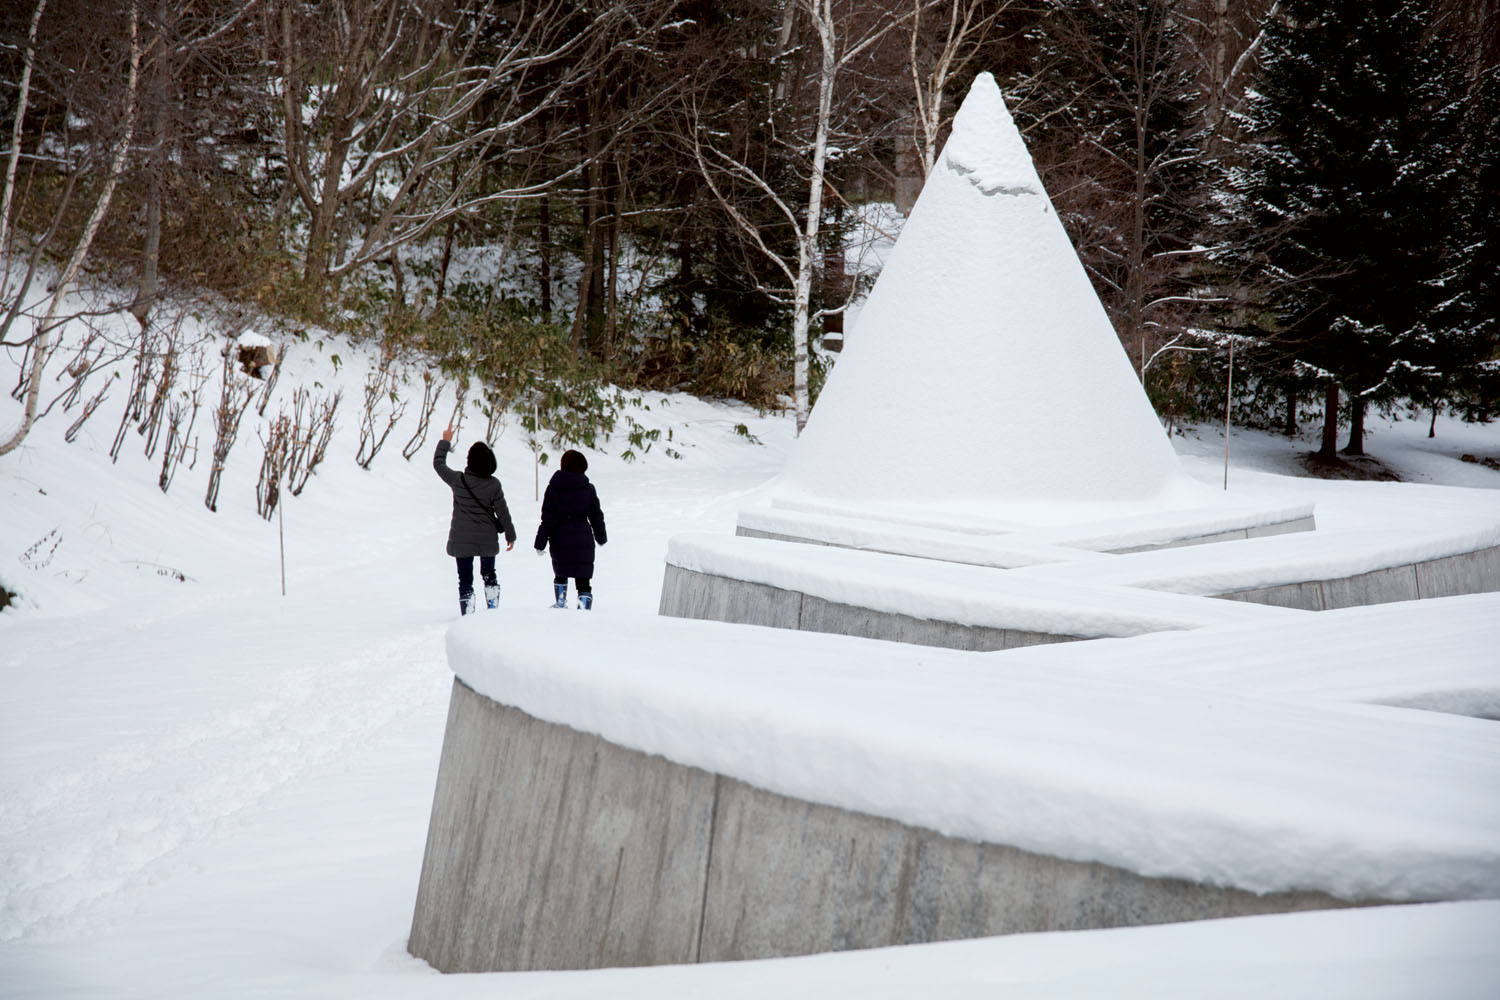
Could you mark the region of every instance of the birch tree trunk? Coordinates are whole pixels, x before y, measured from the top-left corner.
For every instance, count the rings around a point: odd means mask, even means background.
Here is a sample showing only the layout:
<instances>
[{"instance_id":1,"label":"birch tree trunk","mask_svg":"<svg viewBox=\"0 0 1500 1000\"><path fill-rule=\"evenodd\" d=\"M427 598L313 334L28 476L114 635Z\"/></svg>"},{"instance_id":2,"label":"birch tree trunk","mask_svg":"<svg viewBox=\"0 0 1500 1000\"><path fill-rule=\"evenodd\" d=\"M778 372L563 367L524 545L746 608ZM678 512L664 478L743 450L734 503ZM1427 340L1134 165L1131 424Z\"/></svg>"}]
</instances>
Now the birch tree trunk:
<instances>
[{"instance_id":1,"label":"birch tree trunk","mask_svg":"<svg viewBox=\"0 0 1500 1000\"><path fill-rule=\"evenodd\" d=\"M141 59L138 12L131 4L129 36L129 70L124 97L125 107L123 131L115 149L104 184L60 277L51 294L46 313L38 328L24 410L20 424L10 437L0 444L0 456L17 448L28 434L36 418L44 364L47 358L51 333L60 322L63 301L69 294L107 211L130 148L136 122L139 67Z\"/></svg>"},{"instance_id":2,"label":"birch tree trunk","mask_svg":"<svg viewBox=\"0 0 1500 1000\"><path fill-rule=\"evenodd\" d=\"M836 28L832 8L832 0L815 0L816 6L811 11L821 47L818 101L812 152L806 215L798 241L798 256L793 304L794 379L793 389L796 430L799 437L805 427L810 413L809 375L810 371L809 342L811 287L815 263L818 259L817 246L825 184L828 132L834 87L838 69Z\"/></svg>"},{"instance_id":3,"label":"birch tree trunk","mask_svg":"<svg viewBox=\"0 0 1500 1000\"><path fill-rule=\"evenodd\" d=\"M23 57L23 67L18 89L16 112L11 133L10 150L3 190L0 194L0 255L5 255L9 231L8 223L13 201L25 117L29 98L30 84L35 58L36 41L40 21L48 0L38 0L28 31L26 48ZM0 287L9 289L8 273L5 282Z\"/></svg>"}]
</instances>

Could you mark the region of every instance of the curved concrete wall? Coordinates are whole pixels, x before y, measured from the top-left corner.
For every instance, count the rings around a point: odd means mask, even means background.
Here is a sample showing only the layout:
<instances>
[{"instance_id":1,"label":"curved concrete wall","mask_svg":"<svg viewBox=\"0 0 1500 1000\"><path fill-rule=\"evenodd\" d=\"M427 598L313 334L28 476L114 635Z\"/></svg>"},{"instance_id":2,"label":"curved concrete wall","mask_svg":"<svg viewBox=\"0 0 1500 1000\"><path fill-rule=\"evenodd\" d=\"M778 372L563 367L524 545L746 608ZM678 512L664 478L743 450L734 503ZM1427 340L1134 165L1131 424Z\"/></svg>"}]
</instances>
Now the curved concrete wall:
<instances>
[{"instance_id":1,"label":"curved concrete wall","mask_svg":"<svg viewBox=\"0 0 1500 1000\"><path fill-rule=\"evenodd\" d=\"M1289 583L1278 586L1213 595L1220 598L1316 611L1500 591L1500 546L1339 578Z\"/></svg>"},{"instance_id":2,"label":"curved concrete wall","mask_svg":"<svg viewBox=\"0 0 1500 1000\"><path fill-rule=\"evenodd\" d=\"M991 651L1046 643L1076 641L1081 636L969 625L921 618L838 603L796 591L684 569L668 563L665 572L659 609L661 615L839 634L972 651Z\"/></svg>"},{"instance_id":3,"label":"curved concrete wall","mask_svg":"<svg viewBox=\"0 0 1500 1000\"><path fill-rule=\"evenodd\" d=\"M975 651L991 651L1052 642L1073 641L1081 636L959 624L841 604L792 590L695 571L667 563L659 608L662 615L832 633ZM1341 578L1292 582L1272 587L1210 595L1227 600L1316 611L1476 593L1500 592L1500 547L1495 547Z\"/></svg>"},{"instance_id":4,"label":"curved concrete wall","mask_svg":"<svg viewBox=\"0 0 1500 1000\"><path fill-rule=\"evenodd\" d=\"M408 950L443 972L563 969L750 959L1024 932L1136 925L1352 905L1319 892L1258 894L1170 879L1154 879L1109 866L1048 857L1001 845L969 842L880 818L769 793L741 782L614 745L594 735L544 722L483 697L455 680Z\"/></svg>"}]
</instances>

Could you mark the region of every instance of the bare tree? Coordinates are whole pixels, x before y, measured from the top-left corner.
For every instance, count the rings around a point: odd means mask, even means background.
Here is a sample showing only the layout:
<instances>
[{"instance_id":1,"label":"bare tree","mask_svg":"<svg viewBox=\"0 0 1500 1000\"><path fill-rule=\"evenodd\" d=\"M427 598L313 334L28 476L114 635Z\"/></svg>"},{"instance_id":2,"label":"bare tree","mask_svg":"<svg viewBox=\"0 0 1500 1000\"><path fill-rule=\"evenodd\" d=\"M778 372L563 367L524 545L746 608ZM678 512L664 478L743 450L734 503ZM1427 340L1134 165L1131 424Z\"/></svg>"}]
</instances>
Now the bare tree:
<instances>
[{"instance_id":1,"label":"bare tree","mask_svg":"<svg viewBox=\"0 0 1500 1000\"><path fill-rule=\"evenodd\" d=\"M137 95L141 51L138 14L133 3L129 9L127 70L123 93L119 97L122 107L120 127L113 140L103 183L95 194L91 210L66 259L57 282L45 298L45 308L35 325L33 334L21 341L12 341L9 336L12 325L22 313L22 305L51 236L63 222L65 205L58 207L52 230L37 242L17 286L10 285L9 257L6 257L5 292L16 297L0 323L0 342L8 346L28 346L31 352L31 368L21 423L0 445L0 456L13 450L23 442L36 419L43 369L49 356L49 344L54 331L70 318L65 305L110 205L129 152L136 125ZM46 0L39 0L24 58L29 69L34 59L35 36ZM12 201L16 172L8 165L5 193L0 200L8 208ZM18 135L26 107L22 101L16 109L17 123L12 135ZM77 177L76 173L68 182L69 194ZM18 154L19 144L12 149L12 163Z\"/></svg>"},{"instance_id":2,"label":"bare tree","mask_svg":"<svg viewBox=\"0 0 1500 1000\"><path fill-rule=\"evenodd\" d=\"M730 218L786 279L786 289L763 289L792 310L794 412L798 434L805 427L810 410L808 335L811 323L842 306L819 310L812 309L813 280L824 259L819 244L825 197L830 189L828 169L831 136L837 138L844 153L870 142L872 135L852 122L857 115L856 101L834 102L842 76L911 15L824 0L789 0L815 41L806 72L814 94L810 113L775 140L798 163L805 186L795 199L784 196L759 167L718 139L696 105L689 110L689 142L698 171ZM786 253L773 244L736 201L735 188L752 190L772 206L792 235L793 253ZM793 88L778 82L779 93L789 93Z\"/></svg>"},{"instance_id":3,"label":"bare tree","mask_svg":"<svg viewBox=\"0 0 1500 1000\"><path fill-rule=\"evenodd\" d=\"M981 48L998 19L1010 5L1010 0L912 0L912 14L907 24L909 41L909 68L914 94L913 139L921 160L924 176L930 173L936 161L943 129L950 119L945 112L945 99L954 80ZM931 11L935 16L937 30L932 32L923 15Z\"/></svg>"},{"instance_id":4,"label":"bare tree","mask_svg":"<svg viewBox=\"0 0 1500 1000\"><path fill-rule=\"evenodd\" d=\"M309 6L293 0L273 0L277 19L285 159L290 186L310 218L304 275L313 285L391 256L397 247L426 235L455 216L494 201L535 196L546 182L483 191L478 185L489 159L528 123L557 102L568 86L593 65L585 54L604 26L621 15L614 7L592 20L572 18L565 0L457 4L443 0L353 0L345 4ZM545 78L543 70L559 66L566 71ZM323 67L335 67L329 80Z\"/></svg>"},{"instance_id":5,"label":"bare tree","mask_svg":"<svg viewBox=\"0 0 1500 1000\"><path fill-rule=\"evenodd\" d=\"M1029 90L1021 118L1045 122L1045 154L1038 157L1038 168L1127 352L1143 370L1147 357L1182 331L1202 324L1214 296L1204 295L1196 270L1208 253L1200 238L1211 188L1206 149L1205 94L1196 87L1197 69L1176 4L1165 0L1056 0L1041 23L1049 61Z\"/></svg>"}]
</instances>

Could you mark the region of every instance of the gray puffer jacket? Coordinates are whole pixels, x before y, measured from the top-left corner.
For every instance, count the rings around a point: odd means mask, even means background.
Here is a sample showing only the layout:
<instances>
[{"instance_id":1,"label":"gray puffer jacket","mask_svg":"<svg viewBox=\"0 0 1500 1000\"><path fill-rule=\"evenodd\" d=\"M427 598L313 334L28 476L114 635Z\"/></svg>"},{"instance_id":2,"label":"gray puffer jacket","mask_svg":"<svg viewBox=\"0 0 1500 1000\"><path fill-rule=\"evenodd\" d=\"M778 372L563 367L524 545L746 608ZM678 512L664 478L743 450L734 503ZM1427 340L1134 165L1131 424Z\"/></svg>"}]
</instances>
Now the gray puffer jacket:
<instances>
[{"instance_id":1,"label":"gray puffer jacket","mask_svg":"<svg viewBox=\"0 0 1500 1000\"><path fill-rule=\"evenodd\" d=\"M490 511L499 517L507 542L514 543L516 533L499 480L492 476L481 477L466 469L462 474L447 467L447 456L452 447L449 441L438 440L434 458L434 469L450 488L453 495L452 515L446 551L448 555L458 557L493 556L499 553L498 534Z\"/></svg>"}]
</instances>

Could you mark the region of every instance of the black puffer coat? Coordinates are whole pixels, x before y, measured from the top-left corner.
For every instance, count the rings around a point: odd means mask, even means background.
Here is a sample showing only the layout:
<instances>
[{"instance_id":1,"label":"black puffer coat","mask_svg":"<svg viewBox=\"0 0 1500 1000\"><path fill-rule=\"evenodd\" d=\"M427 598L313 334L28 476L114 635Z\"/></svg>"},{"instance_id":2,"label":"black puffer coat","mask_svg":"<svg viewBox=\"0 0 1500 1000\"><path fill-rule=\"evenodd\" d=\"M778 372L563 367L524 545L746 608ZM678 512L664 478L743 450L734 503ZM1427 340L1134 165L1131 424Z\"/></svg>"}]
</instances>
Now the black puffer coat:
<instances>
[{"instance_id":1,"label":"black puffer coat","mask_svg":"<svg viewBox=\"0 0 1500 1000\"><path fill-rule=\"evenodd\" d=\"M560 470L554 473L544 494L540 523L534 546L538 550L545 549L550 543L554 576L588 579L593 577L595 542L603 546L607 541L606 527L596 491L585 474Z\"/></svg>"},{"instance_id":2,"label":"black puffer coat","mask_svg":"<svg viewBox=\"0 0 1500 1000\"><path fill-rule=\"evenodd\" d=\"M499 553L498 534L490 511L499 516L508 543L515 542L516 533L500 483L494 476L479 476L467 469L462 474L447 467L447 456L452 447L449 441L439 440L434 457L434 469L450 488L453 495L452 515L446 551L448 555L458 557L493 556Z\"/></svg>"}]
</instances>

